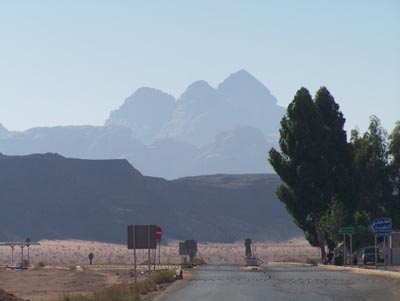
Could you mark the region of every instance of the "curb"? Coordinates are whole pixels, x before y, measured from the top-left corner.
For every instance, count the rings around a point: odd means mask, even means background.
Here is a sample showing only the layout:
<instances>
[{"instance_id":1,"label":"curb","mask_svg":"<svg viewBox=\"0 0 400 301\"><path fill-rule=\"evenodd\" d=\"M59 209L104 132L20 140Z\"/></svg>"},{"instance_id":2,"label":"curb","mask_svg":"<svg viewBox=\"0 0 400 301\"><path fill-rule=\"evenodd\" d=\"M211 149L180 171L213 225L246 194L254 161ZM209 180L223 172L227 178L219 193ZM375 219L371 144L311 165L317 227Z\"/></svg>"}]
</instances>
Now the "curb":
<instances>
[{"instance_id":1,"label":"curb","mask_svg":"<svg viewBox=\"0 0 400 301\"><path fill-rule=\"evenodd\" d=\"M293 266L306 267L317 266L312 264L307 263L291 262L269 262L266 264L262 266Z\"/></svg>"},{"instance_id":2,"label":"curb","mask_svg":"<svg viewBox=\"0 0 400 301\"><path fill-rule=\"evenodd\" d=\"M391 271L383 270L368 269L355 267L332 266L330 265L320 265L319 263L318 267L328 270L347 271L354 273L367 275L386 276L386 277L399 278L400 280L400 272Z\"/></svg>"}]
</instances>

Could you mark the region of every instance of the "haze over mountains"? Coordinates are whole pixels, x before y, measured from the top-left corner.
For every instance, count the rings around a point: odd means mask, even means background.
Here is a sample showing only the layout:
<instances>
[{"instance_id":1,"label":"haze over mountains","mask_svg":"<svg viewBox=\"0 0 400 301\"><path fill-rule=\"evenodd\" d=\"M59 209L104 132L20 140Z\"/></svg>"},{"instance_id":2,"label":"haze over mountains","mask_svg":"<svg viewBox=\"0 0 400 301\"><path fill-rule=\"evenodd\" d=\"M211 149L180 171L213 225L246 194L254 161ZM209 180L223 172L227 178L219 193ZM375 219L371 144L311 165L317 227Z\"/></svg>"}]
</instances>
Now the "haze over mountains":
<instances>
[{"instance_id":1,"label":"haze over mountains","mask_svg":"<svg viewBox=\"0 0 400 301\"><path fill-rule=\"evenodd\" d=\"M286 109L277 105L277 100L266 87L245 70L241 70L231 75L215 88L204 81L197 81L191 84L177 100L167 93L151 88L140 88L123 102L119 108L111 112L104 126L63 126L34 128L21 132L10 132L0 124L0 152L9 155L22 155L51 152L68 157L91 159L112 159L125 158L144 174L172 179L187 176L220 173L265 173L273 172L267 161L267 150L277 142L279 123Z\"/></svg>"},{"instance_id":2,"label":"haze over mountains","mask_svg":"<svg viewBox=\"0 0 400 301\"><path fill-rule=\"evenodd\" d=\"M169 181L159 178L144 176L125 160L94 160L68 159L56 154L38 154L26 156L8 156L0 155L0 241L19 240L29 237L33 240L44 239L64 239L68 238L126 243L126 225L131 224L157 224L163 227L166 239L193 239L213 242L232 242L251 237L255 240L283 240L298 236L300 232L283 206L277 199L275 191L280 182L278 175L221 175L190 177Z\"/></svg>"}]
</instances>

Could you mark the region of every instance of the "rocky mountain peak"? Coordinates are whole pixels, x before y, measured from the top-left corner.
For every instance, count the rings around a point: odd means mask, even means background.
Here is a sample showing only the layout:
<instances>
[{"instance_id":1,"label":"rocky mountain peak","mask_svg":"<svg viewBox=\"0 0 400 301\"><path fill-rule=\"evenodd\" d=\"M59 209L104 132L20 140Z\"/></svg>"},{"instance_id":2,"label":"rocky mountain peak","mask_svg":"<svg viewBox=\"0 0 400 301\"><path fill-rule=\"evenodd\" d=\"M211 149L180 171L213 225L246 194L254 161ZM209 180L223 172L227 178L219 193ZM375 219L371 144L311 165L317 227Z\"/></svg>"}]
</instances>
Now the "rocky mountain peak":
<instances>
[{"instance_id":1,"label":"rocky mountain peak","mask_svg":"<svg viewBox=\"0 0 400 301\"><path fill-rule=\"evenodd\" d=\"M271 92L258 80L246 70L243 69L229 75L221 84L219 84L217 89L220 93L224 95L229 99L234 102L241 101L245 101L247 102L254 98L258 99L262 99L271 103L275 105L277 101L275 97L271 95Z\"/></svg>"},{"instance_id":2,"label":"rocky mountain peak","mask_svg":"<svg viewBox=\"0 0 400 301\"><path fill-rule=\"evenodd\" d=\"M144 87L138 89L129 97L125 101L118 109L111 112L109 117L105 123L105 125L116 125L129 127L132 131L134 136L138 138L147 144L152 143L163 125L170 119L175 108L175 98L172 96L162 91L152 88Z\"/></svg>"},{"instance_id":3,"label":"rocky mountain peak","mask_svg":"<svg viewBox=\"0 0 400 301\"><path fill-rule=\"evenodd\" d=\"M216 90L207 83L206 81L202 80L198 80L189 85L185 91L180 97L178 100L179 101L190 99L194 99L198 100L202 99L207 100L211 95L213 98L216 93Z\"/></svg>"},{"instance_id":4,"label":"rocky mountain peak","mask_svg":"<svg viewBox=\"0 0 400 301\"><path fill-rule=\"evenodd\" d=\"M9 131L4 127L2 123L0 123L0 132L4 132L2 131L7 132Z\"/></svg>"}]
</instances>

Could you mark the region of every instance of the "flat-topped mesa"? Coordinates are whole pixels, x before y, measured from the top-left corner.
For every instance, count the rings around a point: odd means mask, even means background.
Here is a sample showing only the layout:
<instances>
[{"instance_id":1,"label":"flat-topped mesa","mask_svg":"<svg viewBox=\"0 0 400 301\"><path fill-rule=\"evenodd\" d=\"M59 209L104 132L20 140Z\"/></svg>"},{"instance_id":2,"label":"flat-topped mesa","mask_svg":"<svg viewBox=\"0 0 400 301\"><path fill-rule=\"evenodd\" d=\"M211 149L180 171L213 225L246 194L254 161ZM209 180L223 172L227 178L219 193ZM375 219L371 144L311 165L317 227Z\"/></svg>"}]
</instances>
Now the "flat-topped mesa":
<instances>
[{"instance_id":1,"label":"flat-topped mesa","mask_svg":"<svg viewBox=\"0 0 400 301\"><path fill-rule=\"evenodd\" d=\"M124 243L126 239L126 224L154 224L162 226L167 237L171 239L183 239L189 237L200 241L233 242L250 235L256 239L286 239L300 234L282 204L277 199L275 192L280 182L276 175L220 175L188 178L169 181L159 178L143 176L125 160L91 160L67 158L54 154L36 154L25 156L0 156L0 241L20 241L28 235L34 242L43 239L65 239L70 238Z\"/></svg>"}]
</instances>

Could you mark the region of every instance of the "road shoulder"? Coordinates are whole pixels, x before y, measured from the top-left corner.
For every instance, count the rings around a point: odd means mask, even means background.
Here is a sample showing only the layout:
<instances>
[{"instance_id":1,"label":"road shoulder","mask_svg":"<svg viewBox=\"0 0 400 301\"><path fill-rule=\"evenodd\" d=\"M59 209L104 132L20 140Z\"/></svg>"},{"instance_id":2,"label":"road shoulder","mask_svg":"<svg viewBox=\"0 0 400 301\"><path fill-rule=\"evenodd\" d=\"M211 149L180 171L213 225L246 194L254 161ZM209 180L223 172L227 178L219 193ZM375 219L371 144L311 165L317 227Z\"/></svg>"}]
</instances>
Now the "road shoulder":
<instances>
[{"instance_id":1,"label":"road shoulder","mask_svg":"<svg viewBox=\"0 0 400 301\"><path fill-rule=\"evenodd\" d=\"M320 268L330 270L344 271L348 271L354 273L367 275L386 276L386 277L399 278L400 280L400 272L391 271L383 270L368 269L357 267L340 266L328 265L318 265Z\"/></svg>"}]
</instances>

